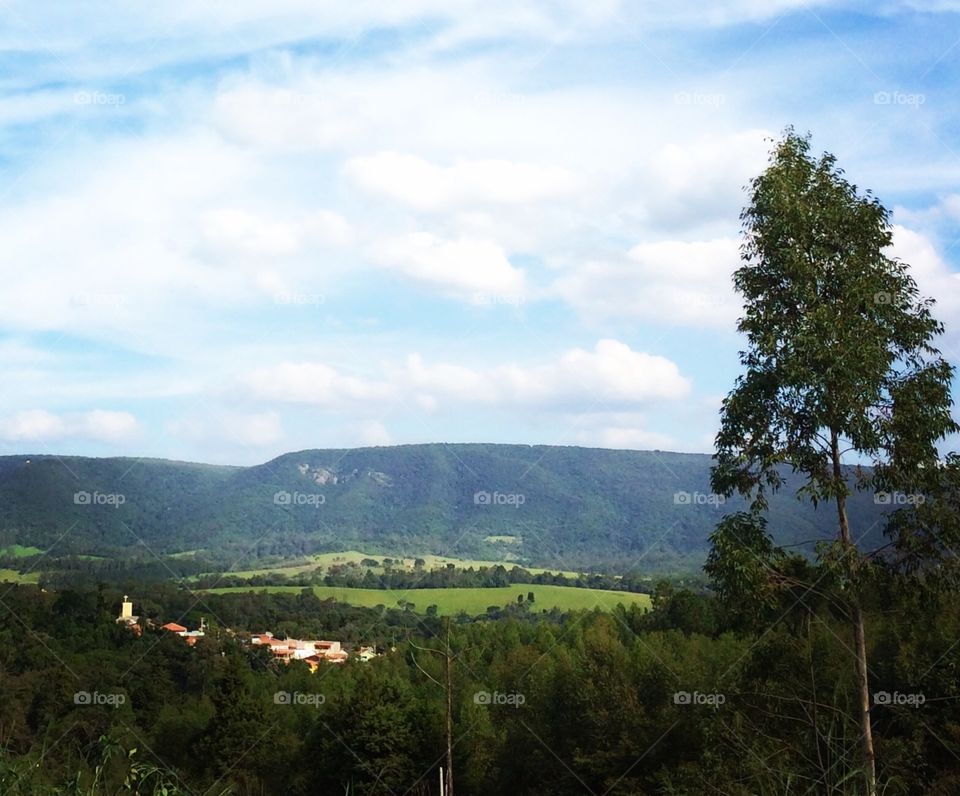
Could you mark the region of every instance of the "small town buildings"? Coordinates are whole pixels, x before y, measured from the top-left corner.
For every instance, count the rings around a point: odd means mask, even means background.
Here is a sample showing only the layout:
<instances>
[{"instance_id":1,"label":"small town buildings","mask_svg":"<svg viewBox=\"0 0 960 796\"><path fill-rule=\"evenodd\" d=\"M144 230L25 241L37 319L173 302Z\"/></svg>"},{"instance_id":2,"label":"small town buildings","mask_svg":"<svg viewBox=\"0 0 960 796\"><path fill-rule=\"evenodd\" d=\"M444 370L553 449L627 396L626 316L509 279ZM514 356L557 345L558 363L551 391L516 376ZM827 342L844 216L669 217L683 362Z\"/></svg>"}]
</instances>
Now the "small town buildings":
<instances>
[{"instance_id":1,"label":"small town buildings","mask_svg":"<svg viewBox=\"0 0 960 796\"><path fill-rule=\"evenodd\" d=\"M270 632L255 634L251 637L251 645L269 648L275 660L288 663L292 660L300 660L306 662L313 672L321 662L340 664L345 663L349 656L339 641L287 639L283 640L277 639Z\"/></svg>"}]
</instances>

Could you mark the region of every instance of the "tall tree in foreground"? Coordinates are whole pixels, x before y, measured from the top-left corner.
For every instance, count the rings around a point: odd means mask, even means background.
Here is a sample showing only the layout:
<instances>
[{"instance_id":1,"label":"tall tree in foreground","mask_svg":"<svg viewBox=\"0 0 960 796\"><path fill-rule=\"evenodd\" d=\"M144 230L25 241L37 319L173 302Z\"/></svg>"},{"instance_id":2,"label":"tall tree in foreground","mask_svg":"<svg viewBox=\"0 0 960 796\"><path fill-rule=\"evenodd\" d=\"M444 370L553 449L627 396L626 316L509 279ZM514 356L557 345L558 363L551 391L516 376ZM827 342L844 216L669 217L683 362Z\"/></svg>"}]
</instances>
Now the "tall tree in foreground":
<instances>
[{"instance_id":1,"label":"tall tree in foreground","mask_svg":"<svg viewBox=\"0 0 960 796\"><path fill-rule=\"evenodd\" d=\"M876 794L876 768L871 724L866 637L861 594L864 557L856 544L871 528L851 528L845 504L853 489L920 490L928 474L939 469L937 442L958 429L951 417L950 383L953 370L931 343L944 329L931 313L932 300L921 298L906 265L888 255L892 232L888 212L868 191L863 195L845 179L832 154L811 157L809 138L788 129L773 150L768 168L749 185L749 202L743 213L742 263L733 280L745 306L738 327L749 343L740 356L745 371L723 403L711 486L718 493L750 496L752 515L734 515L717 532L708 572L737 581L727 589L760 587L756 572L770 567L770 558L732 549L731 541L744 536L735 528L766 510L767 494L781 487L787 467L805 476L799 496L836 505L838 535L832 545L819 551L825 567L838 574L843 609L851 624L866 793ZM858 461L871 461L877 469L860 469L852 484L841 458L852 452ZM757 541L748 533L745 548Z\"/></svg>"}]
</instances>

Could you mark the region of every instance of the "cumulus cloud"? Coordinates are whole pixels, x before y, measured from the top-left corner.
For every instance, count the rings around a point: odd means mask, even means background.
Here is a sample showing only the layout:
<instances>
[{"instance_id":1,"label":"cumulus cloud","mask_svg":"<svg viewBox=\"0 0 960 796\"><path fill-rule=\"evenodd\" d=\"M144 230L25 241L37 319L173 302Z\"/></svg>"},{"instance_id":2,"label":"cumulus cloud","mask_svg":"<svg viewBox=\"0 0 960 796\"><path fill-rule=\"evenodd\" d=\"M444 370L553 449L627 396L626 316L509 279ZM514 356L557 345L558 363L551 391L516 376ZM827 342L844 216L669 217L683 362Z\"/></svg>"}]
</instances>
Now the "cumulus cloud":
<instances>
[{"instance_id":1,"label":"cumulus cloud","mask_svg":"<svg viewBox=\"0 0 960 796\"><path fill-rule=\"evenodd\" d=\"M485 405L495 407L552 407L604 405L634 405L681 398L689 394L692 385L675 364L667 358L633 350L627 345L614 339L599 340L592 350L576 348L564 352L554 362L535 364L514 362L491 366L474 366L444 362L426 362L420 354L410 354L401 368L386 368L381 378L374 379L351 376L322 363L285 363L240 377L251 398L332 407L383 405L385 401L404 402L428 411L441 406Z\"/></svg>"},{"instance_id":2,"label":"cumulus cloud","mask_svg":"<svg viewBox=\"0 0 960 796\"><path fill-rule=\"evenodd\" d=\"M335 408L358 403L380 402L391 398L395 393L395 387L389 383L343 373L326 364L313 362L289 362L256 369L240 378L241 384L255 399L291 403L298 403Z\"/></svg>"},{"instance_id":3,"label":"cumulus cloud","mask_svg":"<svg viewBox=\"0 0 960 796\"><path fill-rule=\"evenodd\" d=\"M358 429L358 440L360 444L371 446L381 446L388 445L394 442L394 437L382 422L378 421L369 421L361 424Z\"/></svg>"},{"instance_id":4,"label":"cumulus cloud","mask_svg":"<svg viewBox=\"0 0 960 796\"><path fill-rule=\"evenodd\" d=\"M121 442L135 436L140 429L133 414L122 411L95 410L83 413L56 414L42 409L21 410L0 420L0 438L14 442L51 442L69 439L83 439L100 442Z\"/></svg>"},{"instance_id":5,"label":"cumulus cloud","mask_svg":"<svg viewBox=\"0 0 960 796\"><path fill-rule=\"evenodd\" d=\"M425 232L417 232L383 241L373 248L372 257L375 263L422 284L463 296L472 296L478 293L502 295L522 295L525 290L524 271L513 266L500 246L489 240L461 238L450 241Z\"/></svg>"},{"instance_id":6,"label":"cumulus cloud","mask_svg":"<svg viewBox=\"0 0 960 796\"><path fill-rule=\"evenodd\" d=\"M438 166L416 156L394 152L381 152L374 155L351 159L345 166L345 173L364 189L421 210L449 210L474 203L504 204L508 205L540 201L569 194L576 189L577 183L573 174L563 168L502 160L467 160L445 167Z\"/></svg>"},{"instance_id":7,"label":"cumulus cloud","mask_svg":"<svg viewBox=\"0 0 960 796\"><path fill-rule=\"evenodd\" d=\"M597 262L590 262L556 280L553 290L582 313L593 318L627 317L668 325L684 325L733 330L739 310L739 304L733 291L732 274L739 261L739 242L731 237L704 241L663 241L637 244L623 257Z\"/></svg>"},{"instance_id":8,"label":"cumulus cloud","mask_svg":"<svg viewBox=\"0 0 960 796\"><path fill-rule=\"evenodd\" d=\"M915 279L922 296L935 298L937 302L933 314L945 324L946 336L945 353L955 362L960 362L960 273L952 270L944 260L935 242L926 235L901 225L894 225L892 253L910 266L910 273Z\"/></svg>"},{"instance_id":9,"label":"cumulus cloud","mask_svg":"<svg viewBox=\"0 0 960 796\"><path fill-rule=\"evenodd\" d=\"M669 435L648 430L641 425L628 420L624 424L615 417L605 423L601 423L584 428L579 426L573 437L580 445L605 448L635 450L676 450L678 446L675 440Z\"/></svg>"}]
</instances>

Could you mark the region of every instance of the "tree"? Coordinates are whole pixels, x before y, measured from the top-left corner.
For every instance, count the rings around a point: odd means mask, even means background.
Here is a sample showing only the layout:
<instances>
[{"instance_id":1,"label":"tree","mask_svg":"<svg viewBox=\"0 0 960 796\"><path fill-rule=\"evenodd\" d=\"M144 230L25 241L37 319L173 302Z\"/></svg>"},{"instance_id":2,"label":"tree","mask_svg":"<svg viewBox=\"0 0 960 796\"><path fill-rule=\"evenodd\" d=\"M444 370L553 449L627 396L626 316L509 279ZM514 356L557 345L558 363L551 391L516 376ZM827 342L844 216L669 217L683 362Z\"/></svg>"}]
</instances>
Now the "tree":
<instances>
[{"instance_id":1,"label":"tree","mask_svg":"<svg viewBox=\"0 0 960 796\"><path fill-rule=\"evenodd\" d=\"M892 239L889 213L868 191L863 195L845 179L833 155L811 156L809 138L788 129L773 150L768 168L751 182L749 203L743 212L742 264L733 277L745 304L738 327L749 343L740 358L745 370L723 403L712 484L716 493L750 495L754 515L766 510L768 493L784 484L784 467L806 476L798 496L836 505L837 540L819 555L830 571L837 573L843 604L852 628L866 792L876 794L876 767L871 725L865 626L860 591L864 558L856 543L870 529L852 529L845 504L853 488L914 489L938 466L937 443L958 427L951 417L949 386L954 371L931 343L944 329L931 313L933 300L921 298L907 265L887 255ZM842 458L848 451L873 464L875 469L858 468L853 486Z\"/></svg>"}]
</instances>

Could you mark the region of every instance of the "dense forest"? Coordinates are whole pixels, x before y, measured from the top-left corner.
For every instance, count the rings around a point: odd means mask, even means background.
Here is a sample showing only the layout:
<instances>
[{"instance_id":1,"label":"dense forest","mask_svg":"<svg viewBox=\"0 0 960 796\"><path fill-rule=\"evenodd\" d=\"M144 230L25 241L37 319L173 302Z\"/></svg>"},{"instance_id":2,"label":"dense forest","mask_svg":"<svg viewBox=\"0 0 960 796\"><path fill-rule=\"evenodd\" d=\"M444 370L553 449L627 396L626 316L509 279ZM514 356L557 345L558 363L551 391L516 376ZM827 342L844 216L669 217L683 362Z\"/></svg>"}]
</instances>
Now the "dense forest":
<instances>
[{"instance_id":1,"label":"dense forest","mask_svg":"<svg viewBox=\"0 0 960 796\"><path fill-rule=\"evenodd\" d=\"M356 609L318 601L310 594L205 596L202 606L189 593L159 586L137 598L136 611L160 621L179 620L194 627L204 615L212 629L194 648L150 629L139 638L113 621L120 595L111 591L41 593L33 586L18 586L3 596L0 637L0 791L9 795L116 793L130 780L145 794L435 793L445 748L444 655L446 636L440 620L395 610ZM712 595L659 584L652 611L543 615L511 607L498 620L459 618L450 626L455 788L462 794L785 794L854 792L856 729L843 619L809 590L786 590L764 614L744 616ZM871 574L871 670L880 780L885 794L955 794L960 786L960 646L960 603L955 592L910 586L878 567ZM277 664L239 643L239 631L269 629L282 635L332 638L375 645L386 654L367 663L331 664L312 675L303 663ZM76 694L96 695L79 705Z\"/></svg>"}]
</instances>

